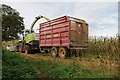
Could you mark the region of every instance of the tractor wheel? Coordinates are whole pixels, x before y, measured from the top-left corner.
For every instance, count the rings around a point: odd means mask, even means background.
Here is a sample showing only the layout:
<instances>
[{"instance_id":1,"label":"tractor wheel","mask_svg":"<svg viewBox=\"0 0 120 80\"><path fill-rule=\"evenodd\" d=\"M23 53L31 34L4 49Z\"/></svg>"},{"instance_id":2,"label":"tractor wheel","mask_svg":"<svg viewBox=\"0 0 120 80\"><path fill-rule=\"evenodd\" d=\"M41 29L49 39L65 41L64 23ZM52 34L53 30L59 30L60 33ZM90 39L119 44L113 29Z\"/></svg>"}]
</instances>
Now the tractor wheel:
<instances>
[{"instance_id":1,"label":"tractor wheel","mask_svg":"<svg viewBox=\"0 0 120 80\"><path fill-rule=\"evenodd\" d=\"M25 45L25 53L31 53L31 46L29 45Z\"/></svg>"},{"instance_id":2,"label":"tractor wheel","mask_svg":"<svg viewBox=\"0 0 120 80\"><path fill-rule=\"evenodd\" d=\"M55 47L54 46L51 50L51 54L53 57L57 57L58 55L58 49Z\"/></svg>"},{"instance_id":3,"label":"tractor wheel","mask_svg":"<svg viewBox=\"0 0 120 80\"><path fill-rule=\"evenodd\" d=\"M21 52L22 52L22 43L19 43L18 47L18 51Z\"/></svg>"},{"instance_id":4,"label":"tractor wheel","mask_svg":"<svg viewBox=\"0 0 120 80\"><path fill-rule=\"evenodd\" d=\"M66 58L68 54L68 50L66 48L62 47L59 49L59 56L61 59L65 59Z\"/></svg>"}]
</instances>

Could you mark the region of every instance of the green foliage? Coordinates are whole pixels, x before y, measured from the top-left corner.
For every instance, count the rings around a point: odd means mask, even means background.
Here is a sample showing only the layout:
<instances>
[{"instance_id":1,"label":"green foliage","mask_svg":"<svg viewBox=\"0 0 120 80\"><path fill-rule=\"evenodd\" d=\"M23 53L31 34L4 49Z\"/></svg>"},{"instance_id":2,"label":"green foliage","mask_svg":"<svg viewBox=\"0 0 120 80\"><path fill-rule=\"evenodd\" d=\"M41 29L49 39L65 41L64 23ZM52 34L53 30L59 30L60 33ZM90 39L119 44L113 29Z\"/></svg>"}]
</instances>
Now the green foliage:
<instances>
[{"instance_id":1,"label":"green foliage","mask_svg":"<svg viewBox=\"0 0 120 80\"><path fill-rule=\"evenodd\" d=\"M3 41L7 41L16 39L20 38L18 37L18 33L21 33L24 28L23 19L24 18L20 16L19 12L7 5L3 4L2 7L1 11L2 10L0 13L2 15L0 17L2 17L2 39Z\"/></svg>"},{"instance_id":2,"label":"green foliage","mask_svg":"<svg viewBox=\"0 0 120 80\"><path fill-rule=\"evenodd\" d=\"M40 76L40 78L108 78L108 76L99 70L95 69L90 69L87 67L83 65L74 64L74 60L72 64L68 64L66 65L61 63L49 61L40 60L42 61L35 61L34 63L38 68L41 72L45 72L41 74L45 76Z\"/></svg>"},{"instance_id":3,"label":"green foliage","mask_svg":"<svg viewBox=\"0 0 120 80\"><path fill-rule=\"evenodd\" d=\"M110 37L110 38L105 37L101 37L96 39L96 37L92 38L89 39L88 53L91 54L105 56L111 56L115 57L119 55L119 49L118 36L114 37Z\"/></svg>"},{"instance_id":4,"label":"green foliage","mask_svg":"<svg viewBox=\"0 0 120 80\"><path fill-rule=\"evenodd\" d=\"M15 80L19 78L36 78L37 77L36 73L37 74L35 69L33 67L31 63L30 65L31 61L22 57L18 54L12 53L8 51L4 50L3 49L3 54L2 55L3 57L2 66L3 64L2 71L3 69L2 74L2 78L4 79L5 78L9 78L13 80Z\"/></svg>"}]
</instances>

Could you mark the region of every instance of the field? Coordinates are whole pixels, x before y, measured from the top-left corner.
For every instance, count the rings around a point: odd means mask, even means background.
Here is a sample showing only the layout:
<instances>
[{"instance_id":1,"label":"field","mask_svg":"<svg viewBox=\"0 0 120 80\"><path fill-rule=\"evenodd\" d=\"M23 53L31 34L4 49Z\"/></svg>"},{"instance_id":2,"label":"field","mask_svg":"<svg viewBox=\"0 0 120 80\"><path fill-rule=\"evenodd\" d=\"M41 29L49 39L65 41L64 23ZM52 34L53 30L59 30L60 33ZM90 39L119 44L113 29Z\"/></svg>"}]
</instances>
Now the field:
<instances>
[{"instance_id":1,"label":"field","mask_svg":"<svg viewBox=\"0 0 120 80\"><path fill-rule=\"evenodd\" d=\"M16 77L13 75L17 72L16 76L19 78L118 78L120 77L119 74L119 50L118 37L111 38L101 37L100 38L92 37L93 38L89 38L88 49L87 51L83 51L81 56L80 54L79 57L72 56L66 59L54 58L51 57L50 54L42 54L38 53L34 54L28 54L16 52L15 53L4 50L3 51L3 78L5 78ZM3 42L4 46L3 44L3 47L7 46L5 44L7 43L8 45L8 42ZM21 72L24 75L20 75ZM21 67L16 67L19 66Z\"/></svg>"}]
</instances>

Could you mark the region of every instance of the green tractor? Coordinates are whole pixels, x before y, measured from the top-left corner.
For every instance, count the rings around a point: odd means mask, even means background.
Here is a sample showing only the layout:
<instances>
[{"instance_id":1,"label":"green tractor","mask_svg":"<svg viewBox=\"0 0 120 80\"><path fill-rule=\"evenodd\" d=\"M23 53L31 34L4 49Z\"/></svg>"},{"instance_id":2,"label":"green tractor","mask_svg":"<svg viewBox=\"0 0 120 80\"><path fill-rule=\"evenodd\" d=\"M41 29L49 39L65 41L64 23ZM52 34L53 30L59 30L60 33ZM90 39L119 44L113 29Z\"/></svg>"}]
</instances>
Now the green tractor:
<instances>
[{"instance_id":1,"label":"green tractor","mask_svg":"<svg viewBox=\"0 0 120 80\"><path fill-rule=\"evenodd\" d=\"M23 40L20 40L18 46L19 53L20 52L30 53L35 52L39 52L39 40L40 36L39 38L39 33L35 33L33 30L34 25L39 19L43 18L47 20L47 21L51 21L49 19L43 16L39 16L37 17L36 17L31 26L30 29L24 29L22 35L23 33Z\"/></svg>"}]
</instances>

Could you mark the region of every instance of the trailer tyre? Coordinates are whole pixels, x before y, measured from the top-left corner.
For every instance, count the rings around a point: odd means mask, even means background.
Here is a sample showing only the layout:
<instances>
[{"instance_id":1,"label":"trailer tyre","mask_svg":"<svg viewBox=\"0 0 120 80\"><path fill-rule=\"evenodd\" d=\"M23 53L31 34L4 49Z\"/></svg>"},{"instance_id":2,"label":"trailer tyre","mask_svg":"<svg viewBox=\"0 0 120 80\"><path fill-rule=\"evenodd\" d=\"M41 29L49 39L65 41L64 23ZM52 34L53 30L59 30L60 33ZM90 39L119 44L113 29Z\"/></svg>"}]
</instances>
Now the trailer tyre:
<instances>
[{"instance_id":1,"label":"trailer tyre","mask_svg":"<svg viewBox=\"0 0 120 80\"><path fill-rule=\"evenodd\" d=\"M68 50L66 48L62 47L59 49L59 56L61 59L65 59L66 58L68 54Z\"/></svg>"},{"instance_id":2,"label":"trailer tyre","mask_svg":"<svg viewBox=\"0 0 120 80\"><path fill-rule=\"evenodd\" d=\"M54 46L51 50L51 54L53 57L57 57L58 55L58 49L55 47Z\"/></svg>"},{"instance_id":3,"label":"trailer tyre","mask_svg":"<svg viewBox=\"0 0 120 80\"><path fill-rule=\"evenodd\" d=\"M31 46L29 45L25 45L25 53L31 53Z\"/></svg>"}]
</instances>

